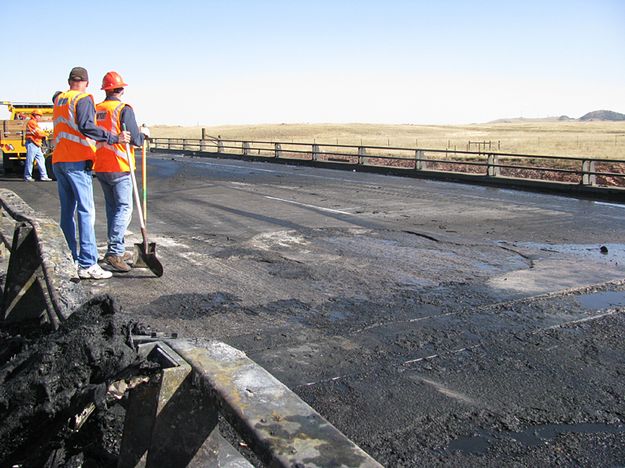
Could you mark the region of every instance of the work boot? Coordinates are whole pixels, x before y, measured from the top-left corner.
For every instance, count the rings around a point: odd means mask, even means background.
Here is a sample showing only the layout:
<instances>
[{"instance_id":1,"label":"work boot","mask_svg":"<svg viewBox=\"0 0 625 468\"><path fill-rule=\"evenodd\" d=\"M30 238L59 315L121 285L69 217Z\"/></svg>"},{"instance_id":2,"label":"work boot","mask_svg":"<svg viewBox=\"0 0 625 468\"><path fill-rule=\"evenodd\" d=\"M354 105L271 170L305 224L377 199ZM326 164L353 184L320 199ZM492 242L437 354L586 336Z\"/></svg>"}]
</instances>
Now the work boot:
<instances>
[{"instance_id":1,"label":"work boot","mask_svg":"<svg viewBox=\"0 0 625 468\"><path fill-rule=\"evenodd\" d=\"M124 260L123 256L118 255L106 254L103 260L114 269L113 270L120 272L127 272L131 270L131 268Z\"/></svg>"},{"instance_id":2,"label":"work boot","mask_svg":"<svg viewBox=\"0 0 625 468\"><path fill-rule=\"evenodd\" d=\"M86 268L78 267L78 274L79 278L84 279L97 279L95 280L103 279L107 279L112 277L112 273L104 270L96 263L90 267Z\"/></svg>"},{"instance_id":3,"label":"work boot","mask_svg":"<svg viewBox=\"0 0 625 468\"><path fill-rule=\"evenodd\" d=\"M122 257L123 261L128 262L133 260L133 255L131 252L125 251Z\"/></svg>"}]
</instances>

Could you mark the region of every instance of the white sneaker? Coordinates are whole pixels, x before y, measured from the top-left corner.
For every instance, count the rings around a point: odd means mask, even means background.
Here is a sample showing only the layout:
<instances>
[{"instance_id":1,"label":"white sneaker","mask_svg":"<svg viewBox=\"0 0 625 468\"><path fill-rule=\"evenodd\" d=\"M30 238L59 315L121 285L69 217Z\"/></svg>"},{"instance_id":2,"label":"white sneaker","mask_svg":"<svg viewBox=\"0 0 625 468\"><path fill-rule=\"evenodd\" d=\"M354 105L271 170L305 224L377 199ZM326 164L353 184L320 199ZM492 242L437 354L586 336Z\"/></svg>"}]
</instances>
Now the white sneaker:
<instances>
[{"instance_id":1,"label":"white sneaker","mask_svg":"<svg viewBox=\"0 0 625 468\"><path fill-rule=\"evenodd\" d=\"M40 181L52 181L52 179L48 177L42 177L41 176Z\"/></svg>"},{"instance_id":2,"label":"white sneaker","mask_svg":"<svg viewBox=\"0 0 625 468\"><path fill-rule=\"evenodd\" d=\"M88 268L83 268L79 267L78 274L79 278L84 279L107 279L113 277L112 272L103 270L97 263Z\"/></svg>"},{"instance_id":3,"label":"white sneaker","mask_svg":"<svg viewBox=\"0 0 625 468\"><path fill-rule=\"evenodd\" d=\"M35 180L31 177L24 177L24 181L31 182Z\"/></svg>"}]
</instances>

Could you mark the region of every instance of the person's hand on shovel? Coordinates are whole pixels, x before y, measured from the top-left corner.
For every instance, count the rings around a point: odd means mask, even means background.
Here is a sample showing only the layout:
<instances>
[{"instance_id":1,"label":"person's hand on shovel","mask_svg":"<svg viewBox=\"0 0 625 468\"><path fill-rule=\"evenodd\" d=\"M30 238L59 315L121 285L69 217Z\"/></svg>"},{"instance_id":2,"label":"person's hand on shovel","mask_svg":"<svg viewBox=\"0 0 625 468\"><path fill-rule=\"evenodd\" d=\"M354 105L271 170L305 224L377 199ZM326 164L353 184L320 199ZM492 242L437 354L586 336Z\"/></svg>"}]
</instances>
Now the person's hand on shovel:
<instances>
[{"instance_id":1,"label":"person's hand on shovel","mask_svg":"<svg viewBox=\"0 0 625 468\"><path fill-rule=\"evenodd\" d=\"M122 132L118 134L118 144L129 144L131 140L131 136L130 132L126 131L122 131Z\"/></svg>"}]
</instances>

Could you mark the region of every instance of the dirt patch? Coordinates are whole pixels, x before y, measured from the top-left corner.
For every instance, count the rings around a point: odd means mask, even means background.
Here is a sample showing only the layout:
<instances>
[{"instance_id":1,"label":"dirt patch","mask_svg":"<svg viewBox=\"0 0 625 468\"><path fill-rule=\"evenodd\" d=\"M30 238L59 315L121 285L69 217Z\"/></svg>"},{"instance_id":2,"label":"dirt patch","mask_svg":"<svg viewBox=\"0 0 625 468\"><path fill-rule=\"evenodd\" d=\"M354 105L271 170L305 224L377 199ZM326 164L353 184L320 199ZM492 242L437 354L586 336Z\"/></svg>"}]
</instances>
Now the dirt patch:
<instances>
[{"instance_id":1,"label":"dirt patch","mask_svg":"<svg viewBox=\"0 0 625 468\"><path fill-rule=\"evenodd\" d=\"M135 324L117 319L118 308L110 296L98 296L77 309L58 331L43 335L39 332L27 334L3 333L0 353L0 466L115 466L125 411L121 405L107 403L107 390L111 382L137 372L143 365L130 343L130 333ZM94 402L95 410L81 428L77 429L75 417Z\"/></svg>"}]
</instances>

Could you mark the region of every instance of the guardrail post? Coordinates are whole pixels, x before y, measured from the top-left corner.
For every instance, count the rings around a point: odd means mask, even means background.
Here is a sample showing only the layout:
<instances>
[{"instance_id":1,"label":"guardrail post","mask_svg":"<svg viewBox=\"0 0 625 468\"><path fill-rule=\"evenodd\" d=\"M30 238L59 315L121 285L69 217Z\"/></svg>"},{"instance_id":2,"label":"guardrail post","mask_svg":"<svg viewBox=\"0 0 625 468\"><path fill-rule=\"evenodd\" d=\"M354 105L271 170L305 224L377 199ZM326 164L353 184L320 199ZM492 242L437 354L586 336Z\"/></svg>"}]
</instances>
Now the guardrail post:
<instances>
[{"instance_id":1,"label":"guardrail post","mask_svg":"<svg viewBox=\"0 0 625 468\"><path fill-rule=\"evenodd\" d=\"M582 185L596 186L596 174L593 173L596 171L596 162L593 160L582 160Z\"/></svg>"},{"instance_id":2,"label":"guardrail post","mask_svg":"<svg viewBox=\"0 0 625 468\"><path fill-rule=\"evenodd\" d=\"M313 144L312 147L312 159L313 161L317 161L319 157L320 151L319 145L317 144Z\"/></svg>"},{"instance_id":3,"label":"guardrail post","mask_svg":"<svg viewBox=\"0 0 625 468\"><path fill-rule=\"evenodd\" d=\"M167 149L170 150L171 150L171 138L168 138L167 141Z\"/></svg>"},{"instance_id":4,"label":"guardrail post","mask_svg":"<svg viewBox=\"0 0 625 468\"><path fill-rule=\"evenodd\" d=\"M358 149L358 164L360 165L364 165L366 154L366 148L362 146L359 146Z\"/></svg>"},{"instance_id":5,"label":"guardrail post","mask_svg":"<svg viewBox=\"0 0 625 468\"><path fill-rule=\"evenodd\" d=\"M253 466L220 436L218 428L218 410L213 399L204 392L199 392L194 384L191 366L174 353L165 344L160 344L158 351L166 355L168 361L173 360L177 362L165 364L171 367L164 368L159 375L133 389L130 394L119 458L118 467L199 466L226 466L249 467Z\"/></svg>"},{"instance_id":6,"label":"guardrail post","mask_svg":"<svg viewBox=\"0 0 625 468\"><path fill-rule=\"evenodd\" d=\"M220 139L217 140L217 145L218 153L224 153L224 145L222 140Z\"/></svg>"},{"instance_id":7,"label":"guardrail post","mask_svg":"<svg viewBox=\"0 0 625 468\"><path fill-rule=\"evenodd\" d=\"M204 139L201 139L200 142L200 148L199 148L201 152L205 152L207 148L208 144L208 141Z\"/></svg>"},{"instance_id":8,"label":"guardrail post","mask_svg":"<svg viewBox=\"0 0 625 468\"><path fill-rule=\"evenodd\" d=\"M281 158L282 154L282 148L280 143L275 143L275 147L274 149L275 153L275 157L276 159Z\"/></svg>"},{"instance_id":9,"label":"guardrail post","mask_svg":"<svg viewBox=\"0 0 625 468\"><path fill-rule=\"evenodd\" d=\"M18 222L15 227L4 291L2 298L2 320L6 322L25 321L37 321L47 313L52 317L56 316L49 312L52 308L45 293L45 275L41 268L41 257L37 251L37 240L35 230L27 222ZM58 326L58 322L52 325Z\"/></svg>"},{"instance_id":10,"label":"guardrail post","mask_svg":"<svg viewBox=\"0 0 625 468\"><path fill-rule=\"evenodd\" d=\"M421 150L415 150L415 170L423 170L425 166L425 162L423 160L423 151Z\"/></svg>"},{"instance_id":11,"label":"guardrail post","mask_svg":"<svg viewBox=\"0 0 625 468\"><path fill-rule=\"evenodd\" d=\"M500 175L500 168L498 165L498 156L495 154L488 154L487 159L487 175L491 177L499 177Z\"/></svg>"},{"instance_id":12,"label":"guardrail post","mask_svg":"<svg viewBox=\"0 0 625 468\"><path fill-rule=\"evenodd\" d=\"M242 142L242 155L244 156L248 156L250 153L250 143L248 142Z\"/></svg>"}]
</instances>

